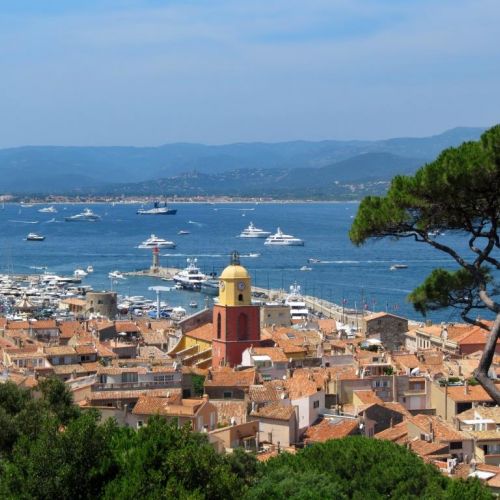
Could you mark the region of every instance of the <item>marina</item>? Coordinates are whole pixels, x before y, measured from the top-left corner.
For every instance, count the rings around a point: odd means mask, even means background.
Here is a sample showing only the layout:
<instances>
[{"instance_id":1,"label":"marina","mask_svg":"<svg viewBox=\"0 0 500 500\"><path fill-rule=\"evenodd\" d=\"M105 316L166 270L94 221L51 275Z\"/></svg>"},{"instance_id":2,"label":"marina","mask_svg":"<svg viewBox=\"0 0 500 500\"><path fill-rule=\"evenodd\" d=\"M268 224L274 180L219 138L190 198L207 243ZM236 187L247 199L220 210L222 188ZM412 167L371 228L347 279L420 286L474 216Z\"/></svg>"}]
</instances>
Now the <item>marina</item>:
<instances>
[{"instance_id":1,"label":"marina","mask_svg":"<svg viewBox=\"0 0 500 500\"><path fill-rule=\"evenodd\" d=\"M82 213L88 204L55 204L58 213L38 213L39 206L20 208L19 204L6 203L0 218L0 230L9 236L0 241L0 273L9 275L30 274L34 268L42 268L54 275L71 276L76 268L88 272L81 282L97 290L113 290L125 295L141 295L154 298L148 287L172 278L186 266L186 258L197 259L197 265L203 275L220 274L231 251L238 250L244 264L252 275L252 282L261 289L285 290L296 281L305 295L354 309L383 310L422 320L406 301L407 294L436 266L453 267L453 261L428 248L403 240L371 244L359 249L348 241L348 230L357 207L356 203L268 203L264 204L248 203L219 204L197 203L178 203L174 206L178 211L176 217L136 217L137 204L104 203L92 205L92 212L101 217L98 224L64 224L66 215ZM280 246L264 245L264 238L239 238L242 229L249 226L242 214L247 213L250 207L256 228L276 228L286 221L286 233L302 236L307 246ZM176 238L177 248L159 248L157 269L152 269L152 249L138 249L138 244L151 234L160 235L167 241L188 227L190 235ZM192 292L178 289L168 294L168 302L175 306L188 308ZM46 237L42 244L26 244L26 222L36 224L36 233ZM452 310L430 314L437 321L454 319ZM397 264L409 266L401 272L389 272L390 267ZM118 270L126 279L112 279L108 274ZM450 233L446 233L443 242L455 237Z\"/></svg>"}]
</instances>

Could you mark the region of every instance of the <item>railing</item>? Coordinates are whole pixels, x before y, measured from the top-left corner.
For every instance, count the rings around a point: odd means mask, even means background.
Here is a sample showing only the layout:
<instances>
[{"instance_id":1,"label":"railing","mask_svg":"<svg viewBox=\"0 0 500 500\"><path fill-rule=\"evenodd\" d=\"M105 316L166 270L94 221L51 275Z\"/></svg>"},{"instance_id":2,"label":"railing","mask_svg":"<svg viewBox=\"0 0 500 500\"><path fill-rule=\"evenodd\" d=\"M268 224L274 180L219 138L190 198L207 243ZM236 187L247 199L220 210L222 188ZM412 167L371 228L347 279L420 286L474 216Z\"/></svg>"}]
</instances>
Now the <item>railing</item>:
<instances>
[{"instance_id":1,"label":"railing","mask_svg":"<svg viewBox=\"0 0 500 500\"><path fill-rule=\"evenodd\" d=\"M180 387L180 381L173 380L169 381L159 381L137 382L108 383L97 383L92 386L92 391L117 390L131 390L142 389L165 388L171 388Z\"/></svg>"}]
</instances>

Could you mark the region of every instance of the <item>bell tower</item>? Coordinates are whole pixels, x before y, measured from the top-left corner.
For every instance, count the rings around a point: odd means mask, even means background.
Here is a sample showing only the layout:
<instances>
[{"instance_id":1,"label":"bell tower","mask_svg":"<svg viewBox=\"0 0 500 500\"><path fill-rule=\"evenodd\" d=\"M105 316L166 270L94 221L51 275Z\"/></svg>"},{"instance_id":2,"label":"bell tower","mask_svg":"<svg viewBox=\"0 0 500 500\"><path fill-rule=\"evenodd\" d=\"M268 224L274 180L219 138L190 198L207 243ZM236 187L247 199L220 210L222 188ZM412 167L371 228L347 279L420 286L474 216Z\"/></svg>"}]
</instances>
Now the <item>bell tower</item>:
<instances>
[{"instance_id":1,"label":"bell tower","mask_svg":"<svg viewBox=\"0 0 500 500\"><path fill-rule=\"evenodd\" d=\"M240 263L238 252L232 252L229 266L225 268L220 277L219 288L219 302L213 308L212 366L235 366L241 363L243 351L252 345L260 345L260 310L259 306L252 305L251 296L251 281L248 272Z\"/></svg>"}]
</instances>

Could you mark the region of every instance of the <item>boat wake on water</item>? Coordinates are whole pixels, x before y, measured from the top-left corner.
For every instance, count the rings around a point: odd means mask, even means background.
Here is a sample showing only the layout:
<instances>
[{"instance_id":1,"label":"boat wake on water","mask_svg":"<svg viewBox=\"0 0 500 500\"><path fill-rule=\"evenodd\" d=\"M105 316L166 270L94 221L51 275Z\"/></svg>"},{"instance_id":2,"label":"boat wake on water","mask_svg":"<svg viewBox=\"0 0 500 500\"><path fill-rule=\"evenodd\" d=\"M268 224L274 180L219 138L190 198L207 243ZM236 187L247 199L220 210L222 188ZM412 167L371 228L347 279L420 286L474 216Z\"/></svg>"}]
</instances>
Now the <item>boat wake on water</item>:
<instances>
[{"instance_id":1,"label":"boat wake on water","mask_svg":"<svg viewBox=\"0 0 500 500\"><path fill-rule=\"evenodd\" d=\"M9 222L15 223L32 224L36 224L40 221L33 221L15 220L10 220L9 218Z\"/></svg>"}]
</instances>

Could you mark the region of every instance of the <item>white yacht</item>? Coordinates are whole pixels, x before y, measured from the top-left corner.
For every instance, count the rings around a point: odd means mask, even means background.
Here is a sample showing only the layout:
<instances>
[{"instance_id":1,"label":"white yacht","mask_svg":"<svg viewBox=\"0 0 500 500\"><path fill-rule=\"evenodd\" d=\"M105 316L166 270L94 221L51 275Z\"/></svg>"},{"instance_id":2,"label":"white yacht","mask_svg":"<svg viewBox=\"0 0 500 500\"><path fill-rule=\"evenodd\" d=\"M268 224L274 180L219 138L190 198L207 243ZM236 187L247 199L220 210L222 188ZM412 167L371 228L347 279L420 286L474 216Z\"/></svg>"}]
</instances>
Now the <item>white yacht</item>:
<instances>
[{"instance_id":1,"label":"white yacht","mask_svg":"<svg viewBox=\"0 0 500 500\"><path fill-rule=\"evenodd\" d=\"M67 217L65 217L65 221L70 221L68 222L77 221L91 221L93 222L101 219L101 217L93 212L91 209L85 208L83 212Z\"/></svg>"},{"instance_id":2,"label":"white yacht","mask_svg":"<svg viewBox=\"0 0 500 500\"><path fill-rule=\"evenodd\" d=\"M296 284L290 285L290 291L289 295L285 298L285 305L288 305L290 308L291 320L304 320L308 318L309 312L304 299L301 294L300 286Z\"/></svg>"},{"instance_id":3,"label":"white yacht","mask_svg":"<svg viewBox=\"0 0 500 500\"><path fill-rule=\"evenodd\" d=\"M159 237L153 234L151 234L150 238L142 242L139 246L139 248L146 249L158 247L161 248L175 248L176 244L172 241L167 240Z\"/></svg>"},{"instance_id":4,"label":"white yacht","mask_svg":"<svg viewBox=\"0 0 500 500\"><path fill-rule=\"evenodd\" d=\"M27 241L41 241L45 240L45 236L37 234L38 233L29 233L26 238Z\"/></svg>"},{"instance_id":5,"label":"white yacht","mask_svg":"<svg viewBox=\"0 0 500 500\"><path fill-rule=\"evenodd\" d=\"M201 272L197 265L197 258L192 259L188 258L187 261L187 267L179 272L173 276L174 281L182 287L182 288L192 290L201 290L201 284L207 280L208 276Z\"/></svg>"},{"instance_id":6,"label":"white yacht","mask_svg":"<svg viewBox=\"0 0 500 500\"><path fill-rule=\"evenodd\" d=\"M292 246L304 246L304 241L291 235L284 234L278 226L276 233L267 237L266 241L263 243L266 245L271 245Z\"/></svg>"},{"instance_id":7,"label":"white yacht","mask_svg":"<svg viewBox=\"0 0 500 500\"><path fill-rule=\"evenodd\" d=\"M239 236L239 237L244 238L264 238L268 237L272 233L268 232L256 227L253 223L254 222L250 222L249 226L242 231Z\"/></svg>"},{"instance_id":8,"label":"white yacht","mask_svg":"<svg viewBox=\"0 0 500 500\"><path fill-rule=\"evenodd\" d=\"M57 208L56 210L53 206L49 206L49 207L40 208L38 211L38 212L43 213L57 213Z\"/></svg>"},{"instance_id":9,"label":"white yacht","mask_svg":"<svg viewBox=\"0 0 500 500\"><path fill-rule=\"evenodd\" d=\"M86 277L88 273L84 270L82 269L76 269L73 274L75 278L82 278Z\"/></svg>"}]
</instances>

